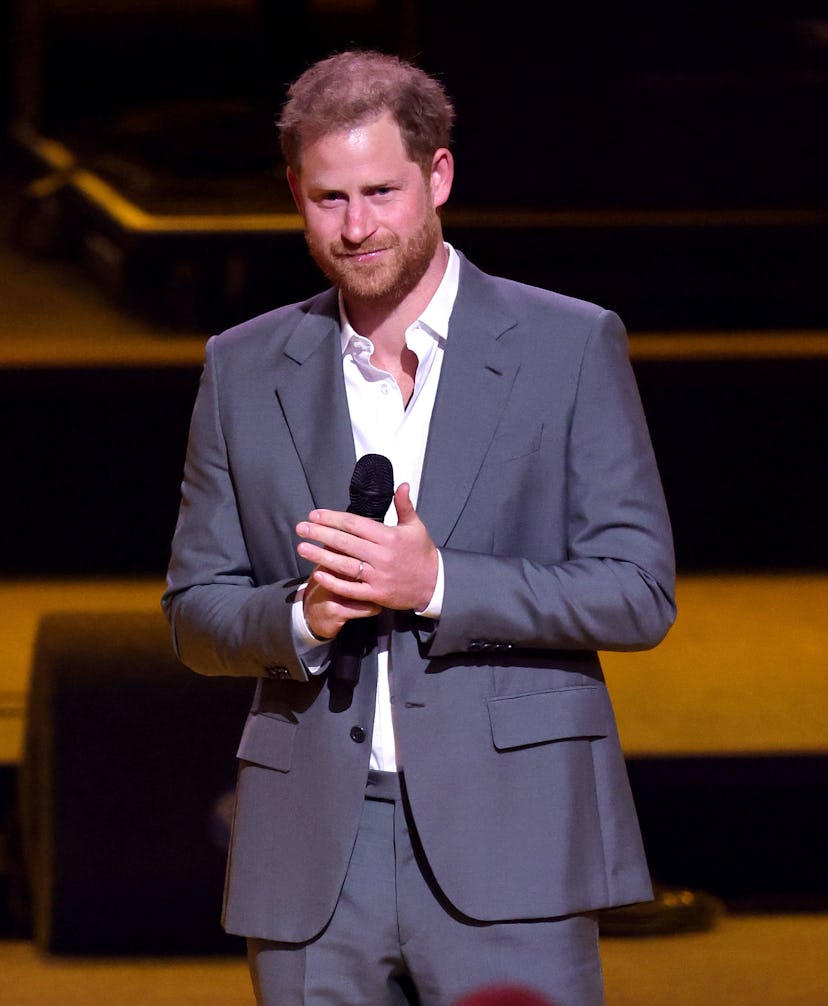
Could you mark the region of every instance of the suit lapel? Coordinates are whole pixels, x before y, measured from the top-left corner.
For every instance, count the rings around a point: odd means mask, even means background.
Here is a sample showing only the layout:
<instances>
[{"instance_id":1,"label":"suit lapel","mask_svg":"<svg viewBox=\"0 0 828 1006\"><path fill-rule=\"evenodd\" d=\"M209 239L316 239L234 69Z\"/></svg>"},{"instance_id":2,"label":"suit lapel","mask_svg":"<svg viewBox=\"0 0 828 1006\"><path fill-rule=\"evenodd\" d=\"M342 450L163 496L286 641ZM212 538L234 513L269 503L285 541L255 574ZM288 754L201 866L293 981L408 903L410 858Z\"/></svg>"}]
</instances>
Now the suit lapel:
<instances>
[{"instance_id":1,"label":"suit lapel","mask_svg":"<svg viewBox=\"0 0 828 1006\"><path fill-rule=\"evenodd\" d=\"M418 502L418 511L437 546L445 544L466 502L509 396L520 361L501 341L501 337L515 325L515 320L500 296L494 282L461 257L460 286L451 319L438 392L431 421Z\"/></svg>"},{"instance_id":2,"label":"suit lapel","mask_svg":"<svg viewBox=\"0 0 828 1006\"><path fill-rule=\"evenodd\" d=\"M276 393L303 467L315 506L344 510L348 504L348 488L355 461L355 453L342 371L336 291L329 291L312 301L308 311L287 341L278 367Z\"/></svg>"},{"instance_id":3,"label":"suit lapel","mask_svg":"<svg viewBox=\"0 0 828 1006\"><path fill-rule=\"evenodd\" d=\"M436 402L432 416L417 508L436 544L444 545L463 509L507 401L521 361L500 340L516 323L494 282L461 257L461 281L451 320ZM277 368L276 391L316 506L344 510L348 504L348 488L356 458L342 371L336 291L331 290L315 299L286 343Z\"/></svg>"}]
</instances>

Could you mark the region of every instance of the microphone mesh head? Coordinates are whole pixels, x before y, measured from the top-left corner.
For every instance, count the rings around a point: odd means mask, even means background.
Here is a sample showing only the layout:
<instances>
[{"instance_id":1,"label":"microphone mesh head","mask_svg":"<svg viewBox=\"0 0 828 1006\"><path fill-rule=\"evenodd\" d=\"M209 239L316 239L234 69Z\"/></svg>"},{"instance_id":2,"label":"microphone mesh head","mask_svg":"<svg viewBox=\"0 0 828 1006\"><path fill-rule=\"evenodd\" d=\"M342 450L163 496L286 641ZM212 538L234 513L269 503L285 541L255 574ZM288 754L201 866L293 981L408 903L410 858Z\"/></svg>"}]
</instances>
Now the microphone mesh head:
<instances>
[{"instance_id":1,"label":"microphone mesh head","mask_svg":"<svg viewBox=\"0 0 828 1006\"><path fill-rule=\"evenodd\" d=\"M376 454L366 454L357 461L349 487L350 504L347 511L382 521L392 501L394 489L393 480L393 469L388 457Z\"/></svg>"}]
</instances>

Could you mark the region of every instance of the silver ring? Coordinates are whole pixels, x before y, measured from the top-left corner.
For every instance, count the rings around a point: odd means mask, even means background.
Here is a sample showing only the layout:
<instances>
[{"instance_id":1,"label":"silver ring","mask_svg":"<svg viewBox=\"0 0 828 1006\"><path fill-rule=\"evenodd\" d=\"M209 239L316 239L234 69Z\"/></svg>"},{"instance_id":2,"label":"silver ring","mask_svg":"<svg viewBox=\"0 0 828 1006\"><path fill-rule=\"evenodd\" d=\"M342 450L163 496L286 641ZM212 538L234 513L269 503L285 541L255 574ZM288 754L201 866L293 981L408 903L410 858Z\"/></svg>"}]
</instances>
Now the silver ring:
<instances>
[{"instance_id":1,"label":"silver ring","mask_svg":"<svg viewBox=\"0 0 828 1006\"><path fill-rule=\"evenodd\" d=\"M358 572L356 578L356 582L362 582L362 578L364 569L364 564L361 560L359 563Z\"/></svg>"}]
</instances>

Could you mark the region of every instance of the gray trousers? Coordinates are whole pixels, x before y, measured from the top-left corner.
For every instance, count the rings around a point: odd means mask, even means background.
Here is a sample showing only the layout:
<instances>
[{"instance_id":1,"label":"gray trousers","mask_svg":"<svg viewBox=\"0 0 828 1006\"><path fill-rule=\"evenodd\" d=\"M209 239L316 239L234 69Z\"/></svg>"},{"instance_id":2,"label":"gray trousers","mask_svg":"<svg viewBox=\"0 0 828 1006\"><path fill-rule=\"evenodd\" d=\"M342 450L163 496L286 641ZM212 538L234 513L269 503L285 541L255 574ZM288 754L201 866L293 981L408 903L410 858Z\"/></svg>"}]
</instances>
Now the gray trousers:
<instances>
[{"instance_id":1,"label":"gray trousers","mask_svg":"<svg viewBox=\"0 0 828 1006\"><path fill-rule=\"evenodd\" d=\"M344 885L332 919L324 931L307 944L279 943L256 939L248 939L248 957L258 1006L448 1006L463 994L489 984L515 983L534 988L552 998L555 1006L604 1006L596 922L586 915L527 922L481 923L461 915L444 897L431 874L410 821L402 782L396 774L371 772L360 828Z\"/></svg>"}]
</instances>

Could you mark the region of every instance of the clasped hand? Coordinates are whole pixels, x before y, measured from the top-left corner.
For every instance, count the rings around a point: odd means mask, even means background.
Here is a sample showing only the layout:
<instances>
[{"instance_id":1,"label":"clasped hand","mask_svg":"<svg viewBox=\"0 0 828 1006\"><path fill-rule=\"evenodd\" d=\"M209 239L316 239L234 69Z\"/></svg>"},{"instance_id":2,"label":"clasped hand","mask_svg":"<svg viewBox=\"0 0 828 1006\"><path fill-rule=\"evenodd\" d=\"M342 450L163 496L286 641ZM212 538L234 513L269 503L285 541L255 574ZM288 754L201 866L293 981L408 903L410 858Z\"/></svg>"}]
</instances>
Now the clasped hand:
<instances>
[{"instance_id":1,"label":"clasped hand","mask_svg":"<svg viewBox=\"0 0 828 1006\"><path fill-rule=\"evenodd\" d=\"M347 620L375 615L384 607L399 610L422 610L427 606L434 592L438 571L438 551L411 503L408 483L401 483L393 497L399 524L390 526L351 513L327 510L313 510L307 520L297 524L296 531L302 540L297 547L298 555L316 565L304 593L304 614L308 625L315 634L329 638L335 636Z\"/></svg>"}]
</instances>

